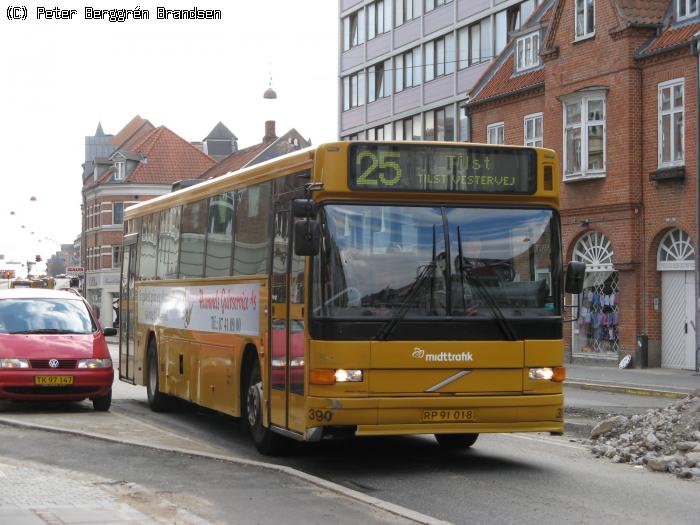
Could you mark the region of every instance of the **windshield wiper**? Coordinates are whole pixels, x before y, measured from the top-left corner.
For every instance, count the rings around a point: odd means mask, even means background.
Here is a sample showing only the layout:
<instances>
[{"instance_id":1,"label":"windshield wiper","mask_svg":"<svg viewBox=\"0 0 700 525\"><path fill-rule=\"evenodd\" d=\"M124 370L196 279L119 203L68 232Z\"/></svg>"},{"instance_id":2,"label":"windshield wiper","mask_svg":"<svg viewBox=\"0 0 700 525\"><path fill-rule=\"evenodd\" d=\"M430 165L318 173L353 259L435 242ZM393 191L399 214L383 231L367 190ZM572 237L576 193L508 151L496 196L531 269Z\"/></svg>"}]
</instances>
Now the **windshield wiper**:
<instances>
[{"instance_id":1,"label":"windshield wiper","mask_svg":"<svg viewBox=\"0 0 700 525\"><path fill-rule=\"evenodd\" d=\"M513 341L517 340L517 335L515 331L503 314L492 295L482 281L477 277L472 274L472 269L464 264L464 260L463 253L460 227L457 227L458 246L459 254L459 270L461 275L465 277L467 281L470 285L474 286L483 301L491 311L499 327L507 339Z\"/></svg>"},{"instance_id":2,"label":"windshield wiper","mask_svg":"<svg viewBox=\"0 0 700 525\"><path fill-rule=\"evenodd\" d=\"M433 237L432 258L431 262L421 268L419 274L404 298L397 313L383 325L376 335L376 340L382 341L386 340L398 324L405 316L408 312L409 306L412 301L425 282L432 279L436 266L436 236L435 227L433 224ZM433 291L431 287L431 295L430 300L431 306L433 301Z\"/></svg>"}]
</instances>

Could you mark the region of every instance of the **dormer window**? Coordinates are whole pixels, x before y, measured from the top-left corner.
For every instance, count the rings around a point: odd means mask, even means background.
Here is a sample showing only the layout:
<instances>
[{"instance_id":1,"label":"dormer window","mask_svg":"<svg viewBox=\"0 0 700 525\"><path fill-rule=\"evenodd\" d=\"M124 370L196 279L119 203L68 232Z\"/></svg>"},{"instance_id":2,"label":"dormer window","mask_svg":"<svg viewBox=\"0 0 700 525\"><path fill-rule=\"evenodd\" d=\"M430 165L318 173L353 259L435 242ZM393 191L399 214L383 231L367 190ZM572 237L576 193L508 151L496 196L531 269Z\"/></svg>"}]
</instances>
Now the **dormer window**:
<instances>
[{"instance_id":1,"label":"dormer window","mask_svg":"<svg viewBox=\"0 0 700 525\"><path fill-rule=\"evenodd\" d=\"M124 161L119 161L115 163L115 169L114 180L124 180L126 173L126 162Z\"/></svg>"},{"instance_id":2,"label":"dormer window","mask_svg":"<svg viewBox=\"0 0 700 525\"><path fill-rule=\"evenodd\" d=\"M677 19L681 20L695 16L698 14L698 4L697 0L676 0L677 8Z\"/></svg>"},{"instance_id":3,"label":"dormer window","mask_svg":"<svg viewBox=\"0 0 700 525\"><path fill-rule=\"evenodd\" d=\"M589 38L593 36L595 31L595 5L594 0L575 0L575 38L578 40ZM693 4L696 0L692 0Z\"/></svg>"},{"instance_id":4,"label":"dormer window","mask_svg":"<svg viewBox=\"0 0 700 525\"><path fill-rule=\"evenodd\" d=\"M516 71L521 71L535 67L539 65L539 33L536 32L517 39Z\"/></svg>"}]
</instances>

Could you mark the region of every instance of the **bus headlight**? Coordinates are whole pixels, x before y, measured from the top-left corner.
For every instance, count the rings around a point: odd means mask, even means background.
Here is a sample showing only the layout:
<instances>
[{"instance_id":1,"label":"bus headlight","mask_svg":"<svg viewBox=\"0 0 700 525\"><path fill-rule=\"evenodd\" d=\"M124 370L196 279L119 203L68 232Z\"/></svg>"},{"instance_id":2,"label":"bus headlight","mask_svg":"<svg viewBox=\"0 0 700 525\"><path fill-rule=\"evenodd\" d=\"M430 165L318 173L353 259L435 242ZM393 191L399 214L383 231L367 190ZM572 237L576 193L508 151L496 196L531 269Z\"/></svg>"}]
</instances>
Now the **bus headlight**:
<instances>
[{"instance_id":1,"label":"bus headlight","mask_svg":"<svg viewBox=\"0 0 700 525\"><path fill-rule=\"evenodd\" d=\"M29 368L29 362L27 359L9 358L0 359L0 368L11 369L25 368Z\"/></svg>"},{"instance_id":2,"label":"bus headlight","mask_svg":"<svg viewBox=\"0 0 700 525\"><path fill-rule=\"evenodd\" d=\"M361 382L363 379L363 375L362 370L353 369L344 370L346 369L339 369L335 371L335 380L338 382Z\"/></svg>"},{"instance_id":3,"label":"bus headlight","mask_svg":"<svg viewBox=\"0 0 700 525\"><path fill-rule=\"evenodd\" d=\"M82 359L78 361L77 368L82 369L110 368L112 368L112 360L108 358L102 359Z\"/></svg>"},{"instance_id":4,"label":"bus headlight","mask_svg":"<svg viewBox=\"0 0 700 525\"><path fill-rule=\"evenodd\" d=\"M554 382L560 382L564 381L566 375L564 367L543 367L539 368L530 368L528 376L530 380L550 380Z\"/></svg>"}]
</instances>

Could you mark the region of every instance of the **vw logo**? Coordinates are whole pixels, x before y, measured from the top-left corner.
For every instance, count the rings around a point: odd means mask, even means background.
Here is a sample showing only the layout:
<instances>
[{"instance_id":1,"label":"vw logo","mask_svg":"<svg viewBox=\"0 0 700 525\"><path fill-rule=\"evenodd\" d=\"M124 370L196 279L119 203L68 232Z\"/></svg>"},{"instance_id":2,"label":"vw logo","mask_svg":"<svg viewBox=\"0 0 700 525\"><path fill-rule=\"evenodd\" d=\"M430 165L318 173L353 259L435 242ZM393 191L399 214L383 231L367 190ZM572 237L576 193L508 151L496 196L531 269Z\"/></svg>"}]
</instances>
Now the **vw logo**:
<instances>
[{"instance_id":1,"label":"vw logo","mask_svg":"<svg viewBox=\"0 0 700 525\"><path fill-rule=\"evenodd\" d=\"M55 359L50 359L48 363L51 368L56 368L59 366L59 362L58 360L54 358Z\"/></svg>"}]
</instances>

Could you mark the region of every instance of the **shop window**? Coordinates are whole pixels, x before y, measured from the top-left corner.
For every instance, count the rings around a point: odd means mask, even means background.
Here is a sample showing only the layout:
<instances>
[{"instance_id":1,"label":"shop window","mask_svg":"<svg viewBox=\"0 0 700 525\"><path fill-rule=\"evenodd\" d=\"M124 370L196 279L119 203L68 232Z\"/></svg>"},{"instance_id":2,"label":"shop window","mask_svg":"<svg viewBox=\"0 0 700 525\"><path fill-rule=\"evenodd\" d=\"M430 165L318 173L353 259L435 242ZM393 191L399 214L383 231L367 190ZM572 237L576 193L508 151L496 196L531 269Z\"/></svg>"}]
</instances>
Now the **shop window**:
<instances>
[{"instance_id":1,"label":"shop window","mask_svg":"<svg viewBox=\"0 0 700 525\"><path fill-rule=\"evenodd\" d=\"M572 350L574 354L591 355L602 355L616 359L620 348L619 338L620 312L620 299L619 276L612 263L613 253L612 245L606 236L599 232L593 231L584 235L576 244L574 248L573 259L587 264L583 289L578 310L579 318L572 329ZM579 296L573 296L575 305Z\"/></svg>"}]
</instances>

